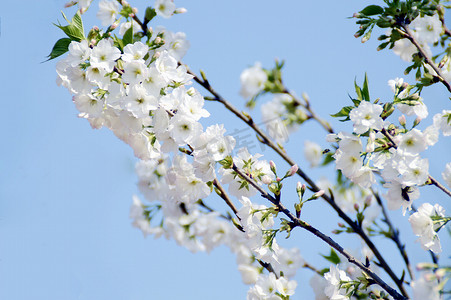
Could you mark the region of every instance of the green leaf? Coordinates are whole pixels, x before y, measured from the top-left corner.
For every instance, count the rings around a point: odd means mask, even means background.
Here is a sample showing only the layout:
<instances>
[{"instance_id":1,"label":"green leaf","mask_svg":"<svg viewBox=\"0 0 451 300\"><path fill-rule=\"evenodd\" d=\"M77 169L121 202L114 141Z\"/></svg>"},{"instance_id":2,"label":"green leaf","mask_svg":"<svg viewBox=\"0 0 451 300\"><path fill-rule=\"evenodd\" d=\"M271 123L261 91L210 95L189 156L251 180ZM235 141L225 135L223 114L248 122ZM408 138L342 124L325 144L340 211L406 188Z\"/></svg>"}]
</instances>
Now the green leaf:
<instances>
[{"instance_id":1,"label":"green leaf","mask_svg":"<svg viewBox=\"0 0 451 300\"><path fill-rule=\"evenodd\" d=\"M133 28L131 27L124 33L122 41L123 41L123 45L124 47L128 44L134 43L133 42Z\"/></svg>"},{"instance_id":2,"label":"green leaf","mask_svg":"<svg viewBox=\"0 0 451 300\"><path fill-rule=\"evenodd\" d=\"M322 256L327 260L332 263L335 264L335 265L340 263L340 259L337 253L331 248L331 250L330 255L326 256L327 255L320 255Z\"/></svg>"},{"instance_id":3,"label":"green leaf","mask_svg":"<svg viewBox=\"0 0 451 300\"><path fill-rule=\"evenodd\" d=\"M68 51L69 44L73 41L69 38L62 38L58 40L53 47L51 52L48 56L48 61L60 56Z\"/></svg>"},{"instance_id":4,"label":"green leaf","mask_svg":"<svg viewBox=\"0 0 451 300\"><path fill-rule=\"evenodd\" d=\"M374 15L381 14L385 11L384 10L381 6L375 5L370 5L366 7L359 13L366 15L366 16L370 16Z\"/></svg>"},{"instance_id":5,"label":"green leaf","mask_svg":"<svg viewBox=\"0 0 451 300\"><path fill-rule=\"evenodd\" d=\"M365 72L365 77L362 90L362 96L364 100L369 101L370 101L369 88L367 75Z\"/></svg>"},{"instance_id":6,"label":"green leaf","mask_svg":"<svg viewBox=\"0 0 451 300\"><path fill-rule=\"evenodd\" d=\"M156 11L155 9L151 7L147 7L145 13L145 14L144 24L146 24L152 20L157 14L156 15Z\"/></svg>"},{"instance_id":7,"label":"green leaf","mask_svg":"<svg viewBox=\"0 0 451 300\"><path fill-rule=\"evenodd\" d=\"M333 117L345 117L345 119L341 120L339 120L343 122L349 120L350 120L349 115L350 111L355 107L352 106L346 106L342 108L338 113L330 115Z\"/></svg>"},{"instance_id":8,"label":"green leaf","mask_svg":"<svg viewBox=\"0 0 451 300\"><path fill-rule=\"evenodd\" d=\"M334 154L332 153L330 153L330 152L326 154L323 161L321 165L324 166L335 160L332 155Z\"/></svg>"},{"instance_id":9,"label":"green leaf","mask_svg":"<svg viewBox=\"0 0 451 300\"><path fill-rule=\"evenodd\" d=\"M79 11L77 11L77 12L72 19L72 25L73 25L77 28L78 28L84 38L84 29L82 19Z\"/></svg>"},{"instance_id":10,"label":"green leaf","mask_svg":"<svg viewBox=\"0 0 451 300\"><path fill-rule=\"evenodd\" d=\"M59 28L72 40L78 41L78 42L84 39L84 37L80 30L75 26L70 24L71 25L63 26L55 24L55 26L57 26Z\"/></svg>"},{"instance_id":11,"label":"green leaf","mask_svg":"<svg viewBox=\"0 0 451 300\"><path fill-rule=\"evenodd\" d=\"M356 78L354 82L355 88L355 90L357 95L357 99L359 100L363 100L362 93L362 92L361 88L357 85Z\"/></svg>"}]
</instances>

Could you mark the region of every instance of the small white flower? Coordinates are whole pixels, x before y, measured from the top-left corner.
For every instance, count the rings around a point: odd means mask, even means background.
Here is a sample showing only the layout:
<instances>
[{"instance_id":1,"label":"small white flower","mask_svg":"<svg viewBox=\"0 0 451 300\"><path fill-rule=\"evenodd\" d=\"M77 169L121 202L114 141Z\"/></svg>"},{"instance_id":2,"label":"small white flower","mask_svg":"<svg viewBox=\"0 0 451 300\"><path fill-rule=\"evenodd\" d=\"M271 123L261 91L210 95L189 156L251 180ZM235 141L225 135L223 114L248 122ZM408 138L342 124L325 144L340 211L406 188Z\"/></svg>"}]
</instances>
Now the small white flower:
<instances>
[{"instance_id":1,"label":"small white flower","mask_svg":"<svg viewBox=\"0 0 451 300\"><path fill-rule=\"evenodd\" d=\"M316 143L306 140L304 143L304 155L306 159L310 162L310 167L316 167L320 163L322 156L322 150L320 146Z\"/></svg>"},{"instance_id":2,"label":"small white flower","mask_svg":"<svg viewBox=\"0 0 451 300\"><path fill-rule=\"evenodd\" d=\"M381 130L383 128L384 122L380 115L383 110L382 106L377 104L373 104L367 101L362 101L357 108L352 109L349 115L351 120L354 122L354 131L358 134L362 134L371 129Z\"/></svg>"},{"instance_id":3,"label":"small white flower","mask_svg":"<svg viewBox=\"0 0 451 300\"><path fill-rule=\"evenodd\" d=\"M347 276L345 272L339 269L338 266L331 265L329 273L324 274L324 278L327 280L328 284L325 289L325 293L330 299L339 300L346 300L350 298L346 296L346 290L341 288L340 285L343 282L347 281L351 281L351 278Z\"/></svg>"},{"instance_id":4,"label":"small white flower","mask_svg":"<svg viewBox=\"0 0 451 300\"><path fill-rule=\"evenodd\" d=\"M413 300L441 300L442 298L439 291L440 291L437 280L434 278L428 280L426 275L432 275L429 273L425 273L418 279L410 283L413 293Z\"/></svg>"},{"instance_id":5,"label":"small white flower","mask_svg":"<svg viewBox=\"0 0 451 300\"><path fill-rule=\"evenodd\" d=\"M413 214L409 217L409 221L413 230L414 234L418 236L418 240L424 250L430 250L436 253L442 252L439 238L435 230L439 228L441 224L439 223L434 223L431 217L439 216L440 217L445 217L445 210L438 204L432 205L428 203L425 203L419 207L417 212Z\"/></svg>"},{"instance_id":6,"label":"small white flower","mask_svg":"<svg viewBox=\"0 0 451 300\"><path fill-rule=\"evenodd\" d=\"M120 10L120 6L118 2L116 1L112 1L102 0L99 4L99 10L97 14L97 16L101 21L103 26L109 26L113 24Z\"/></svg>"},{"instance_id":7,"label":"small white flower","mask_svg":"<svg viewBox=\"0 0 451 300\"><path fill-rule=\"evenodd\" d=\"M413 20L410 25L416 32L419 40L425 43L434 43L438 41L440 37L441 32L443 31L442 24L437 14L431 16L418 17Z\"/></svg>"},{"instance_id":8,"label":"small white flower","mask_svg":"<svg viewBox=\"0 0 451 300\"><path fill-rule=\"evenodd\" d=\"M100 68L104 68L108 72L112 72L116 62L116 60L120 58L121 54L120 50L113 46L112 40L106 39L102 39L92 50L91 58L90 63L91 61L91 66Z\"/></svg>"},{"instance_id":9,"label":"small white flower","mask_svg":"<svg viewBox=\"0 0 451 300\"><path fill-rule=\"evenodd\" d=\"M164 18L170 18L173 14L176 8L176 5L170 0L156 0L155 4L155 8L158 15L163 17Z\"/></svg>"},{"instance_id":10,"label":"small white flower","mask_svg":"<svg viewBox=\"0 0 451 300\"><path fill-rule=\"evenodd\" d=\"M442 132L444 136L450 136L451 134L451 110L443 110L442 113L441 113L434 115L433 119L433 123L435 127L439 128Z\"/></svg>"},{"instance_id":11,"label":"small white flower","mask_svg":"<svg viewBox=\"0 0 451 300\"><path fill-rule=\"evenodd\" d=\"M449 163L447 163L445 167L445 171L442 174L442 176L448 186L451 187L451 162Z\"/></svg>"},{"instance_id":12,"label":"small white flower","mask_svg":"<svg viewBox=\"0 0 451 300\"><path fill-rule=\"evenodd\" d=\"M244 98L249 99L255 96L264 89L264 86L268 78L266 74L263 70L260 63L258 61L254 66L246 69L241 73L240 77L241 85L241 89L240 93Z\"/></svg>"}]
</instances>

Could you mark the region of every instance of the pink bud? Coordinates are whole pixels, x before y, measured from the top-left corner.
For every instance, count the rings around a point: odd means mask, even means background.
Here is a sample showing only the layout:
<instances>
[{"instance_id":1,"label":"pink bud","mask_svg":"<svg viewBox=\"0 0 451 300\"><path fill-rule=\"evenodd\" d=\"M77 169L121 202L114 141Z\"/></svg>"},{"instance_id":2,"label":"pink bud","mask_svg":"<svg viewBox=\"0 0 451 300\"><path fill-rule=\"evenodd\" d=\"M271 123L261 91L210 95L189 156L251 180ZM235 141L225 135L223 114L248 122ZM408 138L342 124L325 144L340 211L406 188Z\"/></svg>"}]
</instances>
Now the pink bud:
<instances>
[{"instance_id":1,"label":"pink bud","mask_svg":"<svg viewBox=\"0 0 451 300\"><path fill-rule=\"evenodd\" d=\"M302 189L302 185L301 182L297 182L297 184L296 189L300 191Z\"/></svg>"},{"instance_id":2,"label":"pink bud","mask_svg":"<svg viewBox=\"0 0 451 300\"><path fill-rule=\"evenodd\" d=\"M403 115L401 115L398 119L399 122L401 126L405 126L406 122L406 117Z\"/></svg>"},{"instance_id":3,"label":"pink bud","mask_svg":"<svg viewBox=\"0 0 451 300\"><path fill-rule=\"evenodd\" d=\"M131 18L132 18L136 15L134 13L130 13L129 16Z\"/></svg>"},{"instance_id":4,"label":"pink bud","mask_svg":"<svg viewBox=\"0 0 451 300\"><path fill-rule=\"evenodd\" d=\"M344 228L346 226L342 223L338 223L338 225L340 228Z\"/></svg>"},{"instance_id":5,"label":"pink bud","mask_svg":"<svg viewBox=\"0 0 451 300\"><path fill-rule=\"evenodd\" d=\"M271 179L268 175L264 175L262 178L262 182L267 185L271 183L272 183L272 180Z\"/></svg>"},{"instance_id":6,"label":"pink bud","mask_svg":"<svg viewBox=\"0 0 451 300\"><path fill-rule=\"evenodd\" d=\"M354 205L354 208L357 212L359 210L359 206L356 202Z\"/></svg>"},{"instance_id":7,"label":"pink bud","mask_svg":"<svg viewBox=\"0 0 451 300\"><path fill-rule=\"evenodd\" d=\"M352 17L355 18L361 17L360 16L360 14L358 13L354 13Z\"/></svg>"},{"instance_id":8,"label":"pink bud","mask_svg":"<svg viewBox=\"0 0 451 300\"><path fill-rule=\"evenodd\" d=\"M312 195L312 198L316 199L324 195L325 191L323 190L321 190Z\"/></svg>"},{"instance_id":9,"label":"pink bud","mask_svg":"<svg viewBox=\"0 0 451 300\"><path fill-rule=\"evenodd\" d=\"M372 202L373 198L372 195L368 195L365 199L364 203L366 206L370 206Z\"/></svg>"},{"instance_id":10,"label":"pink bud","mask_svg":"<svg viewBox=\"0 0 451 300\"><path fill-rule=\"evenodd\" d=\"M287 175L287 177L293 176L297 172L298 168L297 164L296 164L292 166L289 171Z\"/></svg>"},{"instance_id":11,"label":"pink bud","mask_svg":"<svg viewBox=\"0 0 451 300\"><path fill-rule=\"evenodd\" d=\"M174 14L182 14L187 12L187 9L182 7L181 8L177 8L174 12Z\"/></svg>"},{"instance_id":12,"label":"pink bud","mask_svg":"<svg viewBox=\"0 0 451 300\"><path fill-rule=\"evenodd\" d=\"M276 167L275 163L271 160L269 163L271 168L276 168Z\"/></svg>"},{"instance_id":13,"label":"pink bud","mask_svg":"<svg viewBox=\"0 0 451 300\"><path fill-rule=\"evenodd\" d=\"M280 176L279 178L278 176L276 179L277 182L280 182L281 180Z\"/></svg>"}]
</instances>

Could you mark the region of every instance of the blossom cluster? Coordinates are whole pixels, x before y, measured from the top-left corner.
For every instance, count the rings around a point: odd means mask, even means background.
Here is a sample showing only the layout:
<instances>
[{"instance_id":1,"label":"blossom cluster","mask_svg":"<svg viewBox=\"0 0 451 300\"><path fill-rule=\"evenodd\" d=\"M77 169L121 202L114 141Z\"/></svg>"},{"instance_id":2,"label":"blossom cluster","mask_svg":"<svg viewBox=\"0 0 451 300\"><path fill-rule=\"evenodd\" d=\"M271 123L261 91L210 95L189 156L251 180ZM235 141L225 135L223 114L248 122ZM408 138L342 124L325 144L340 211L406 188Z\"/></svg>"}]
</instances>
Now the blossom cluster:
<instances>
[{"instance_id":1,"label":"blossom cluster","mask_svg":"<svg viewBox=\"0 0 451 300\"><path fill-rule=\"evenodd\" d=\"M103 26L109 26L105 33L94 26L88 38L70 42L68 56L57 63L58 83L70 91L81 118L87 119L93 128L107 127L119 138L130 145L139 161L135 167L139 178L138 186L146 200L145 204L135 195L130 212L133 224L146 235L170 238L192 252L204 251L209 252L223 244L236 255L236 261L244 283L252 286L247 293L247 299L287 299L294 294L297 284L293 278L304 263L298 248L287 249L277 244L276 235L283 227L278 228L274 220L279 212L277 205L254 204L250 198L260 193L256 187L263 187L279 197L283 180L294 175L299 167L293 165L283 178L277 177L275 164L261 159L263 155L250 153L246 147L235 150L236 140L227 134L223 124L217 124L204 128L200 121L211 114L204 108L204 97L191 85L193 76L180 61L190 46L184 33L173 33L162 27L146 28L134 18L137 11L126 2L101 0L97 15ZM370 101L368 95L353 99L355 106L344 109L346 118L353 122L353 133L343 132L328 135L327 141L337 145L332 157L338 170L354 184L333 184L324 179L317 184L322 190L306 201L313 200L324 194L324 190L334 191L334 202L345 212L365 213L360 224L367 233L382 211L371 190L377 176L381 177L387 190L385 196L389 209L411 210L413 201L420 196L419 187L430 183L429 161L420 154L438 141L440 132L445 136L451 135L451 110L444 110L433 117L433 124L423 130L416 128L420 121L428 116L428 110L418 93L412 93L414 87L397 78L388 82L394 94L394 101L385 105ZM277 64L275 70L265 70L257 63L241 73L241 95L252 102L261 94L267 92L274 94L273 100L262 105L262 117L270 137L280 144L287 142L289 134L305 121L314 117L307 100L303 104L284 88L279 77L281 65ZM322 277L315 275L310 282L318 299L349 299L349 287L358 282L363 273L350 264L330 265ZM449 221L441 205L425 203L408 219L423 249L439 253L441 248L437 232ZM429 52L427 43L437 43L442 29L438 15L417 18L411 24L416 37ZM240 207L235 211L235 217L217 211L206 204L206 198L214 192L228 202L223 185L227 186L227 193L239 199ZM154 13L165 18L187 11L168 0L156 0ZM306 140L304 152L312 167L318 166L323 156L321 146ZM393 50L409 61L417 50L407 39L397 40ZM436 292L436 286L423 278L410 283L415 295L419 295L429 288ZM396 125L386 120L396 108L403 114ZM81 12L87 11L92 0L77 1ZM441 176L451 185L451 162ZM417 117L412 127L407 126L405 115ZM372 257L371 251L363 246L363 257L369 261ZM299 184L298 193L301 203L305 187ZM444 66L444 74L450 74L451 62ZM117 28L122 39L110 33Z\"/></svg>"},{"instance_id":2,"label":"blossom cluster","mask_svg":"<svg viewBox=\"0 0 451 300\"><path fill-rule=\"evenodd\" d=\"M380 104L362 101L349 112L349 118L353 123L354 133L341 132L328 137L328 142L337 142L338 148L333 156L336 161L336 167L345 176L355 183L364 188L369 188L376 183L375 173L380 175L384 182L384 187L388 189L385 197L388 204L388 208L393 210L402 207L404 215L406 210L411 208L414 199L419 198L420 194L418 187L427 184L430 179L428 159L421 157L421 153L438 141L440 131L446 136L450 135L451 124L449 120L450 111L445 110L433 116L433 123L422 131L416 128L421 119L427 117L427 108L423 101L415 94L409 94L410 88L403 80L398 78L388 82L395 94L395 104L399 110L407 115L416 115L416 120L411 128L406 127L406 119L403 114L399 119L399 125L392 124L382 117L385 108ZM429 243L424 239L431 239L433 235L429 235L421 240L423 247ZM437 247L429 246L428 249L439 252ZM361 141L366 139L366 145Z\"/></svg>"}]
</instances>

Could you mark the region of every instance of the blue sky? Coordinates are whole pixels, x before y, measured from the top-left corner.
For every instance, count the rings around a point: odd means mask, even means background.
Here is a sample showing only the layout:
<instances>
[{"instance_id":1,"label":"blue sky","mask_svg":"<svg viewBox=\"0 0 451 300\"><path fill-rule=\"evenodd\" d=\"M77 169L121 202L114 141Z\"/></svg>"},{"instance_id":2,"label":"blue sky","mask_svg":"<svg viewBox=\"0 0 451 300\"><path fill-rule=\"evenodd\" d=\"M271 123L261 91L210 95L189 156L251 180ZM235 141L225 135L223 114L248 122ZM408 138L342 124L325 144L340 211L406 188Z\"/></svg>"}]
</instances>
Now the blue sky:
<instances>
[{"instance_id":1,"label":"blue sky","mask_svg":"<svg viewBox=\"0 0 451 300\"><path fill-rule=\"evenodd\" d=\"M93 131L85 120L79 119L68 91L56 85L55 61L42 63L54 44L64 34L51 24L63 20L61 13L65 0L43 0L39 1L8 1L2 4L1 20L0 53L2 58L1 93L3 116L0 120L2 131L0 186L0 299L131 299L244 299L247 289L242 283L233 257L226 248L217 249L210 254L192 254L171 241L143 237L139 231L131 227L128 215L132 195L137 193L133 152L106 129ZM357 28L353 20L346 18L371 2L358 0L346 1L255 1L176 1L176 5L186 7L189 13L166 20L155 20L173 31L185 31L192 46L184 60L193 71L204 70L215 89L236 106L244 109L244 102L239 95L239 76L242 70L258 61L271 68L275 57L286 60L285 83L297 93L307 92L317 113L324 116L337 112L348 100L348 93L352 94L354 78L361 82L366 71L369 77L372 96L388 99L391 93L387 85L389 79L402 76L407 64L389 51L376 52L378 31L368 43L362 45L353 35ZM328 253L328 248L304 232L295 232L287 245L298 245L306 258L321 268L329 265L317 256L316 252ZM291 139L287 151L304 167L308 167L299 149L305 138L325 145L324 132L313 124L306 124ZM430 173L440 179L444 163L451 161L451 141L442 139L441 144L426 153L431 159ZM432 114L450 106L445 87L437 86L427 90L423 96ZM204 124L225 123L229 132L246 128L216 104L206 103L213 117ZM315 203L309 209L307 219L328 234L338 220L324 221L325 204ZM299 285L294 299L309 299L314 296L308 285L311 273L304 269L297 276ZM450 212L451 208L442 195L427 187L422 190L423 200L436 200ZM86 27L100 24L93 17L98 8L95 0L93 6L84 17ZM408 235L408 251L424 260L429 259ZM411 232L407 220L398 211L391 214L405 232ZM268 158L283 166L267 147L262 153ZM350 125L331 120L334 127L350 131ZM143 12L147 1L129 0ZM315 170L312 176L317 179L331 171ZM398 255L386 255L400 268ZM393 246L383 241L377 241L384 245L393 253ZM340 235L337 240L344 242L354 240Z\"/></svg>"}]
</instances>

